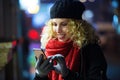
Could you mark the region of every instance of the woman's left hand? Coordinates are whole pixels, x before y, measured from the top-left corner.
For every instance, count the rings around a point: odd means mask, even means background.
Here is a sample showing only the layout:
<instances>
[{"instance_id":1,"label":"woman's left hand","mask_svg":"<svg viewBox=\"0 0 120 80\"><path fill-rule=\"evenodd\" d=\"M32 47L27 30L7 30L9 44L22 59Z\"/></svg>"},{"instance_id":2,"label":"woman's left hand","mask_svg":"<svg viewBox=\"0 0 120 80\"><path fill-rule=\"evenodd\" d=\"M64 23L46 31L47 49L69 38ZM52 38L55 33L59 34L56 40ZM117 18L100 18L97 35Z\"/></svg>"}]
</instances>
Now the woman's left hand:
<instances>
[{"instance_id":1,"label":"woman's left hand","mask_svg":"<svg viewBox=\"0 0 120 80\"><path fill-rule=\"evenodd\" d=\"M54 70L58 73L62 75L62 77L66 77L68 75L69 71L66 65L66 63L64 57L60 56L57 56L52 60L58 62L56 63L58 64L54 65Z\"/></svg>"}]
</instances>

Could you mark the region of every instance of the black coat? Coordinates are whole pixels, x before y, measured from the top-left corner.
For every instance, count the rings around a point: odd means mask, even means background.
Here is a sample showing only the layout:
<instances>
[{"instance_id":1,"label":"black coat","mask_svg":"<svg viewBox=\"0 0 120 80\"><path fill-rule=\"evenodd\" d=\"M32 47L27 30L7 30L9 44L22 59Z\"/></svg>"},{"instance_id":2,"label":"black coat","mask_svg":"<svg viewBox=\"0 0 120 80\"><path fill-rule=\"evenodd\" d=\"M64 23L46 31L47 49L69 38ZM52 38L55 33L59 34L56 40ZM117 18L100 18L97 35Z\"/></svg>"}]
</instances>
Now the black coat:
<instances>
[{"instance_id":1,"label":"black coat","mask_svg":"<svg viewBox=\"0 0 120 80\"><path fill-rule=\"evenodd\" d=\"M70 69L68 76L63 79L66 80L107 80L106 74L107 68L107 64L103 53L99 45L97 44L91 44L87 45L81 48L80 52L81 60L80 65L81 63L80 67L81 65L79 73L75 72L72 72ZM36 74L34 80L49 80L47 77L43 78L41 78L38 76Z\"/></svg>"}]
</instances>

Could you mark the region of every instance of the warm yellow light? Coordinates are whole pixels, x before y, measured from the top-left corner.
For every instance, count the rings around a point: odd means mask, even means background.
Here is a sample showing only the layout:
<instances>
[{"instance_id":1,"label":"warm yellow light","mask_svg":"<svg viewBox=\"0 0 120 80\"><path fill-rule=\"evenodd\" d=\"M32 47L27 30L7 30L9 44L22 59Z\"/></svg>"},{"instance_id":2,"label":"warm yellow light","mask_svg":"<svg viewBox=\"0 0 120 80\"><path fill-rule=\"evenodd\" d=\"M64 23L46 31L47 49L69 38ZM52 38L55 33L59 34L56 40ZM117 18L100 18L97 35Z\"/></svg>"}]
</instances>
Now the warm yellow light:
<instances>
[{"instance_id":1,"label":"warm yellow light","mask_svg":"<svg viewBox=\"0 0 120 80\"><path fill-rule=\"evenodd\" d=\"M32 6L28 8L28 12L31 14L37 14L38 13L40 8L39 5L35 5L33 6Z\"/></svg>"},{"instance_id":2,"label":"warm yellow light","mask_svg":"<svg viewBox=\"0 0 120 80\"><path fill-rule=\"evenodd\" d=\"M88 0L78 0L81 2L86 2Z\"/></svg>"}]
</instances>

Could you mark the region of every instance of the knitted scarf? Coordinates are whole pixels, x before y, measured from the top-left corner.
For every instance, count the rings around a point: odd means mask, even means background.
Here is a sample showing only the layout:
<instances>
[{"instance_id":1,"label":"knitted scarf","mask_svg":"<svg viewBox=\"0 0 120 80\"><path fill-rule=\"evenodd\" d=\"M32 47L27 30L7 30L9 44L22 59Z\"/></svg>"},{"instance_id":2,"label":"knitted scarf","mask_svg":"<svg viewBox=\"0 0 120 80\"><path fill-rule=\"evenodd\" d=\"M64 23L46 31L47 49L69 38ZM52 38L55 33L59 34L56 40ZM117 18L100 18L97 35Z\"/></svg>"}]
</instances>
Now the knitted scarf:
<instances>
[{"instance_id":1,"label":"knitted scarf","mask_svg":"<svg viewBox=\"0 0 120 80\"><path fill-rule=\"evenodd\" d=\"M47 57L50 56L57 54L60 54L64 56L65 58L66 64L69 69L73 71L78 72L79 71L80 59L79 48L74 46L72 41L70 41L70 40L65 42L61 42L56 39L52 39L50 40L49 40L46 46L46 48L45 53ZM52 71L50 72L48 78L49 76L49 80L63 80L61 75L55 72L56 71Z\"/></svg>"}]
</instances>

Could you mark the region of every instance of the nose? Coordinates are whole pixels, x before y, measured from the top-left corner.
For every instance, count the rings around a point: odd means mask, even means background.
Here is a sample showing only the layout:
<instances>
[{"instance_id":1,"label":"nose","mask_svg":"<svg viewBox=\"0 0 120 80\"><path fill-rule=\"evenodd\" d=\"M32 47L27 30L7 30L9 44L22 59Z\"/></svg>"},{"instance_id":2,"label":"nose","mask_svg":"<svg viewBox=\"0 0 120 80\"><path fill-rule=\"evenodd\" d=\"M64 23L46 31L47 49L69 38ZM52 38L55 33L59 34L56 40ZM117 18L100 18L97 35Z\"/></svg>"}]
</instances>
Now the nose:
<instances>
[{"instance_id":1,"label":"nose","mask_svg":"<svg viewBox=\"0 0 120 80\"><path fill-rule=\"evenodd\" d=\"M56 28L56 32L59 33L63 32L62 31L62 30L61 26L57 26Z\"/></svg>"}]
</instances>

